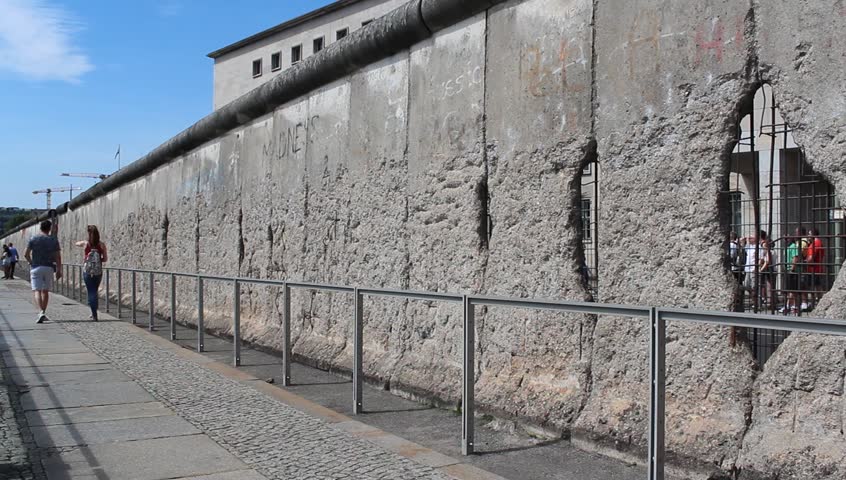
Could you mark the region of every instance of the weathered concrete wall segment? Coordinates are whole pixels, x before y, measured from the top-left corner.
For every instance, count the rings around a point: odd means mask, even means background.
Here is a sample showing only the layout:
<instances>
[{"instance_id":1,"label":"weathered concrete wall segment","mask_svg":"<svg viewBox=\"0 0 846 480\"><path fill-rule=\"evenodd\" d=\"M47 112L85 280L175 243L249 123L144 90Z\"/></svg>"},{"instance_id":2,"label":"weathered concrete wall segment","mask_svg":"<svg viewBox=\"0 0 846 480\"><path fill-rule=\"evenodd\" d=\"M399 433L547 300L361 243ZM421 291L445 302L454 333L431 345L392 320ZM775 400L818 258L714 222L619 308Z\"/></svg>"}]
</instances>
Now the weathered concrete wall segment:
<instances>
[{"instance_id":1,"label":"weathered concrete wall segment","mask_svg":"<svg viewBox=\"0 0 846 480\"><path fill-rule=\"evenodd\" d=\"M801 334L789 337L756 380L751 417L738 463L749 469L786 478L837 478L846 476L846 450L844 442L846 346L843 340L831 337ZM779 107L786 121L797 129L793 132L797 143L803 147L814 170L823 174L841 195L846 191L846 173L843 168L846 151L846 40L842 33L846 22L846 4L839 0L828 0L800 3L779 0L771 2L755 1L754 8L756 33L755 58L764 78L772 84L780 102ZM846 318L845 279L841 273L828 295L823 298L813 314L838 319Z\"/></svg>"},{"instance_id":2,"label":"weathered concrete wall segment","mask_svg":"<svg viewBox=\"0 0 846 480\"><path fill-rule=\"evenodd\" d=\"M740 107L763 80L773 84L784 113L814 167L843 192L843 156L846 152L846 74L842 33L846 14L842 2L661 1L512 0L450 26L409 48L320 87L163 164L159 169L62 216L62 237L66 250L90 222L102 226L115 265L172 270L414 289L583 300L589 298L579 278L579 174L593 154L600 158L600 301L727 309L733 280L723 270L720 201ZM729 347L726 329L673 324L668 329L668 446L673 462L703 472L743 478L842 478L846 472L843 426L844 342L805 334L791 336L760 374L746 346ZM646 325L633 320L496 309L479 311L477 400L487 412L570 433L576 441L641 456L646 445L648 402ZM456 403L460 398L461 309L434 303L368 299L365 322L365 372L398 390ZM321 366L344 369L351 365L351 300L346 296L299 292L293 298L294 353ZM243 288L243 338L265 346L279 347L281 293L268 287ZM230 330L231 285L206 283L207 325L224 332ZM844 315L842 277L817 312L839 319ZM179 283L180 318L196 319L194 281ZM161 278L157 309L167 315L167 284ZM147 279L139 279L139 300L146 302ZM16 233L18 244L31 232Z\"/></svg>"},{"instance_id":3,"label":"weathered concrete wall segment","mask_svg":"<svg viewBox=\"0 0 846 480\"><path fill-rule=\"evenodd\" d=\"M602 172L600 176L600 250L601 299L608 302L727 309L732 287L721 264L724 234L717 209L726 174L727 156L734 143L739 104L754 87L746 66L749 52L746 19L752 5L738 1L672 2L637 1L618 8L600 2L595 22L597 112L594 119ZM668 446L679 463L699 459L728 472L735 468L737 452L741 450L753 393L754 365L746 348L729 346L726 329L675 324L668 326L667 370ZM575 428L588 437L611 446L646 444L649 394L647 324L613 318L600 318L595 333L592 392ZM635 347L620 348L629 337L639 339Z\"/></svg>"}]
</instances>

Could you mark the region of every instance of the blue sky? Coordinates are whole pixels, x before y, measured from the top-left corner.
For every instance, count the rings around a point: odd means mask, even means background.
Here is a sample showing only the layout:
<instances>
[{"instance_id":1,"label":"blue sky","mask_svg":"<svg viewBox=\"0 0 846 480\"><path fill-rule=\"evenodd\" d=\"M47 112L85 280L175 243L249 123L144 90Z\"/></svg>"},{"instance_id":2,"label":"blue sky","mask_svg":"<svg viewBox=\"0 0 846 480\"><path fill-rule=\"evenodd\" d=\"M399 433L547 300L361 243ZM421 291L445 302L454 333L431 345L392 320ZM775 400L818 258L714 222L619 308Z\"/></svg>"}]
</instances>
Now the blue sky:
<instances>
[{"instance_id":1,"label":"blue sky","mask_svg":"<svg viewBox=\"0 0 846 480\"><path fill-rule=\"evenodd\" d=\"M58 176L63 171L109 173L116 169L115 151L120 143L123 164L135 160L212 111L213 62L206 54L230 43L326 4L331 0L117 0L0 0L0 183L0 206L44 208L45 198L31 194L32 190L69 185L72 180ZM74 179L76 185L88 188L94 180ZM56 194L54 204L67 200L67 194Z\"/></svg>"}]
</instances>

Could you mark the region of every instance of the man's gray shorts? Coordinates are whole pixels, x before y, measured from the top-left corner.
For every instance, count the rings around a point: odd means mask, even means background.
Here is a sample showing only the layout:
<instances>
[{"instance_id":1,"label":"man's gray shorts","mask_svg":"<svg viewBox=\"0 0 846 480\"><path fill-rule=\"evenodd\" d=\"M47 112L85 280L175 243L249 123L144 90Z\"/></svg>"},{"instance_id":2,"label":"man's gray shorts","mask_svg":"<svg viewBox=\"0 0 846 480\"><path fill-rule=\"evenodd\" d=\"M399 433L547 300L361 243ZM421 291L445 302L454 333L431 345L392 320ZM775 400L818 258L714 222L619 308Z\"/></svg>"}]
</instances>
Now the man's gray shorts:
<instances>
[{"instance_id":1,"label":"man's gray shorts","mask_svg":"<svg viewBox=\"0 0 846 480\"><path fill-rule=\"evenodd\" d=\"M51 290L52 288L54 276L54 271L52 267L46 266L40 266L31 269L30 273L32 290L35 291Z\"/></svg>"}]
</instances>

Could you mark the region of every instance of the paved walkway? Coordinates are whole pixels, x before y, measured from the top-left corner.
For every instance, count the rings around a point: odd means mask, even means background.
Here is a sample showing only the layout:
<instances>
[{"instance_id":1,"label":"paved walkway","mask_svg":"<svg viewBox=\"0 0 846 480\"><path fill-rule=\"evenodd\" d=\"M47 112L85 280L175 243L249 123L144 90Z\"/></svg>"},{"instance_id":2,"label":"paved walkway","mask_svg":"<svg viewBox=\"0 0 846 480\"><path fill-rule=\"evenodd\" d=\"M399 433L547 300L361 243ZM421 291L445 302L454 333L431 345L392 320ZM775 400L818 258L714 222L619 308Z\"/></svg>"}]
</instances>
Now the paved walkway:
<instances>
[{"instance_id":1,"label":"paved walkway","mask_svg":"<svg viewBox=\"0 0 846 480\"><path fill-rule=\"evenodd\" d=\"M398 479L497 478L490 474L315 405L289 393L234 370L123 322L113 321L106 314L99 323L84 321L88 314L85 307L59 296L52 296L49 312L53 321L37 326L26 283L6 280L0 284L0 375L0 478L73 479L162 479L184 478L218 480L295 479Z\"/></svg>"}]
</instances>

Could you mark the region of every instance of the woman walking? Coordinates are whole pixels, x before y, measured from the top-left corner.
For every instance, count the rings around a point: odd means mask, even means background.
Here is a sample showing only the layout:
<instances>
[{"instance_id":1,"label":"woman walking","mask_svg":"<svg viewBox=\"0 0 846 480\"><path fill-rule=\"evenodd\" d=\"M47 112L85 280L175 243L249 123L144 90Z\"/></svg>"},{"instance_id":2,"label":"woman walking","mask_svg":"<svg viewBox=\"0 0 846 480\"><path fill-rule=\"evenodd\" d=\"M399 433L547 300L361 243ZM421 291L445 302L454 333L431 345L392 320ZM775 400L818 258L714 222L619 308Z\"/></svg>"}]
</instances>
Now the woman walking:
<instances>
[{"instance_id":1,"label":"woman walking","mask_svg":"<svg viewBox=\"0 0 846 480\"><path fill-rule=\"evenodd\" d=\"M88 240L76 242L76 247L84 247L83 278L87 291L88 303L92 313L90 318L94 321L98 321L98 292L103 273L103 265L107 260L107 254L105 244L101 242L98 229L94 224L87 227Z\"/></svg>"},{"instance_id":2,"label":"woman walking","mask_svg":"<svg viewBox=\"0 0 846 480\"><path fill-rule=\"evenodd\" d=\"M11 263L12 255L9 248L7 244L2 244L2 257L0 260L3 270L3 279L11 279L10 273L11 269Z\"/></svg>"}]
</instances>

